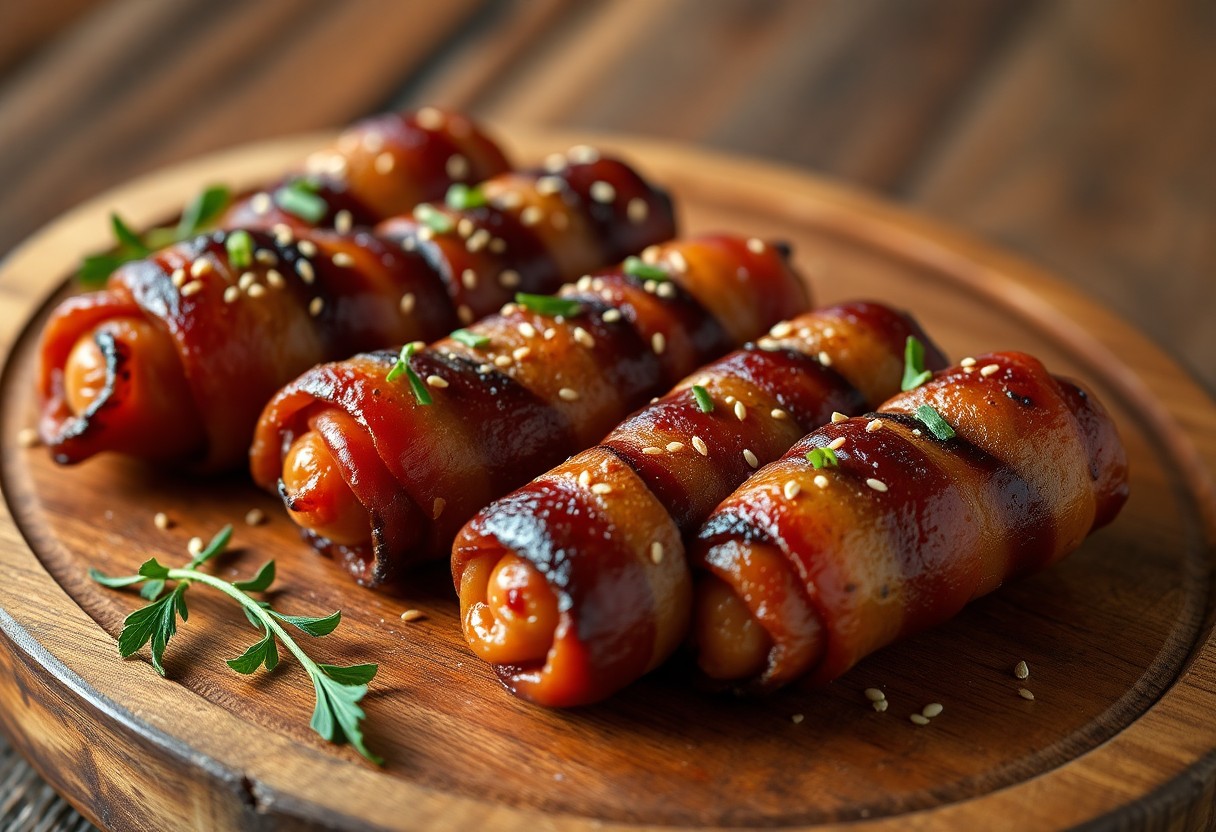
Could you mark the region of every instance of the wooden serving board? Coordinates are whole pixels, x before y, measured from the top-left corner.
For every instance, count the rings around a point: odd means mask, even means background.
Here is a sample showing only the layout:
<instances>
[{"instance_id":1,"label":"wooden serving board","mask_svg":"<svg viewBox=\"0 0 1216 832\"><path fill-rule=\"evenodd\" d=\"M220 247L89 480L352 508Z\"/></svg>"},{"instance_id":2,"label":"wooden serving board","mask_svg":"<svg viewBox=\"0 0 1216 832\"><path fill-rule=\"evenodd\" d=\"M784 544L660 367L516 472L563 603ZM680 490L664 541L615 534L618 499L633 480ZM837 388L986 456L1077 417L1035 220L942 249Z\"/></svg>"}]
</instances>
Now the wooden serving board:
<instances>
[{"instance_id":1,"label":"wooden serving board","mask_svg":"<svg viewBox=\"0 0 1216 832\"><path fill-rule=\"evenodd\" d=\"M276 503L239 476L219 480L159 475L118 459L98 459L68 470L51 464L44 448L20 448L17 433L33 423L32 371L40 322L82 254L108 246L106 213L117 208L139 226L165 220L200 186L217 180L243 186L267 179L321 142L309 137L230 152L144 179L84 205L24 244L0 269L0 353L6 354L0 408L4 504L0 531L0 724L45 777L91 819L111 828L429 828L806 827L850 824L850 829L1035 828L1081 825L1173 827L1211 825L1216 771L1216 646L1212 639L1216 406L1171 360L1128 326L1030 266L915 216L791 170L645 141L606 141L674 190L686 231L725 229L790 240L820 302L873 297L909 308L955 358L990 349L1033 350L1055 370L1087 379L1115 415L1132 457L1132 496L1120 518L1057 568L979 601L946 626L873 656L830 687L747 701L698 691L680 660L599 706L564 712L542 710L512 699L462 644L447 567L440 564L393 594L364 591L302 543ZM120 661L113 640L138 597L100 588L85 576L89 565L124 574L151 555L177 562L194 534L207 537L226 522L236 523L235 552L216 567L224 574L248 573L272 556L280 567L279 608L298 613L345 612L338 634L309 645L322 661L382 663L367 702L369 744L388 759L379 769L310 732L311 685L290 659L270 675L239 677L222 664L253 640L239 612L204 590L191 591L191 617L167 651L168 679L157 677L145 658ZM575 139L511 131L520 158L537 159ZM944 704L944 713L922 728L907 719L930 701ZM884 688L891 707L876 714L861 692L870 685ZM270 522L250 528L241 519L254 506L266 510ZM158 510L177 521L163 532L152 521ZM1019 659L1032 669L1025 683L1012 676ZM398 617L411 607L427 618L407 624Z\"/></svg>"}]
</instances>

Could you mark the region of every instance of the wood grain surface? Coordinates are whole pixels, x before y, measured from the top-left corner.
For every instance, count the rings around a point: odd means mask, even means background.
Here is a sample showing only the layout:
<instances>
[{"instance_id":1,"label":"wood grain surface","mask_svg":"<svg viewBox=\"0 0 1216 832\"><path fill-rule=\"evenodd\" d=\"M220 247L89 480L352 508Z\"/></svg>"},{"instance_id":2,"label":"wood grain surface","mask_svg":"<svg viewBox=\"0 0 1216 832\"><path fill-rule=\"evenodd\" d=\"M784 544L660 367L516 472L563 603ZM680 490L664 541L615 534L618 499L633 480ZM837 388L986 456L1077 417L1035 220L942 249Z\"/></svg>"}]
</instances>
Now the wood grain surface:
<instances>
[{"instance_id":1,"label":"wood grain surface","mask_svg":"<svg viewBox=\"0 0 1216 832\"><path fill-rule=\"evenodd\" d=\"M69 207L133 176L205 151L312 128L332 127L384 107L445 103L491 118L673 138L793 164L871 188L1019 251L1133 322L1211 390L1216 388L1216 235L1216 97L1211 96L1216 7L1206 0L1078 0L1064 4L1019 0L622 0L592 4L563 0L408 0L404 2L297 0L177 0L0 0L0 239L0 254ZM0 798L0 826L66 828L78 822L15 789ZM1 297L0 320L16 307Z\"/></svg>"},{"instance_id":2,"label":"wood grain surface","mask_svg":"<svg viewBox=\"0 0 1216 832\"><path fill-rule=\"evenodd\" d=\"M300 828L315 824L348 827L622 828L634 824L705 827L857 824L851 828L1036 828L1096 822L1164 827L1210 825L1216 728L1206 716L1216 704L1216 644L1210 641L1216 504L1205 468L1216 461L1216 407L1176 366L1127 326L1027 266L924 221L792 172L673 146L627 140L616 147L672 188L690 231L726 227L790 240L821 301L877 296L911 309L954 356L994 347L1031 349L1057 371L1085 377L1115 415L1134 462L1131 500L1120 518L1059 567L980 601L949 625L876 655L827 688L746 702L696 691L679 661L604 704L571 712L540 710L509 697L461 643L447 570L441 564L386 594L363 591L302 544L274 501L239 478L211 480L159 475L122 460L99 459L68 470L52 464L41 449L19 449L15 437L33 416L30 381L39 307L80 252L104 239L105 211L119 205L140 223L163 217L202 181L245 183L298 157L314 140L305 139L229 155L140 182L76 210L16 253L0 274L0 289L13 299L0 321L0 346L13 345L0 390L3 489L16 525L0 522L4 645L0 660L0 721L54 785L106 827ZM251 506L266 510L270 523L237 529L237 552L217 565L223 575L247 573L268 556L280 563L279 607L308 615L343 608L341 634L316 646L330 662L379 659L383 668L367 701L369 742L389 760L383 770L320 740L307 729L311 691L291 662L269 675L238 678L220 660L240 653L251 634L237 612L202 591L192 592L192 618L171 646L164 681L142 659L120 662L112 641L138 598L97 587L84 574L87 565L128 573L150 555L184 558L185 540L240 519ZM585 137L537 136L508 126L501 131L530 158ZM891 710L877 715L861 693L870 685L885 688ZM947 709L925 729L906 720L930 701ZM426 612L424 620L404 624L398 615L410 607ZM176 520L166 531L151 522L158 509ZM1033 669L1026 683L1011 674L1020 659ZM1036 692L1033 703L1017 696L1022 685Z\"/></svg>"}]
</instances>

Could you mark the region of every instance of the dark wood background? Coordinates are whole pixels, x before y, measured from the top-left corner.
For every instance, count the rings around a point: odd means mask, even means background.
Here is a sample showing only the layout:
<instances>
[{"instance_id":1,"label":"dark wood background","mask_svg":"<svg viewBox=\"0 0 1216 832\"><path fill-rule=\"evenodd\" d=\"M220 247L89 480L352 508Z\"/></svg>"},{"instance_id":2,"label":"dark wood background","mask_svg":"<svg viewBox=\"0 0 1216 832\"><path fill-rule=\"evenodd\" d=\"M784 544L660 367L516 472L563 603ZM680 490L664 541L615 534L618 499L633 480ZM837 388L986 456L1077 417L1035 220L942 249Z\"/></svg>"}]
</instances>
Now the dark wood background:
<instances>
[{"instance_id":1,"label":"dark wood background","mask_svg":"<svg viewBox=\"0 0 1216 832\"><path fill-rule=\"evenodd\" d=\"M657 0L262 0L242 3L211 0L0 0L0 253L76 202L143 172L211 150L300 131L336 126L375 111L437 102L494 120L665 137L792 164L881 193L1017 251L1121 313L1165 346L1210 389L1216 389L1216 8L1211 0ZM79 822L0 749L0 822L68 828Z\"/></svg>"}]
</instances>

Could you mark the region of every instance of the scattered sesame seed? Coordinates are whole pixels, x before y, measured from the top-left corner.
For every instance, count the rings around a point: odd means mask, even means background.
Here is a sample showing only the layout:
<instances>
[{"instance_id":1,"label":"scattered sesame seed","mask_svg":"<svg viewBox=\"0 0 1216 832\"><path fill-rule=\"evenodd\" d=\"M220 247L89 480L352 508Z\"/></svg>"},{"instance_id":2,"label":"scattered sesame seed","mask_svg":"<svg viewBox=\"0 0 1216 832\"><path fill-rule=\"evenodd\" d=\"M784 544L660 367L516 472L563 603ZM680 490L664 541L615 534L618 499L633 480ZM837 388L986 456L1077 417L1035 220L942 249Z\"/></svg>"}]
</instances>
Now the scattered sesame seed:
<instances>
[{"instance_id":1,"label":"scattered sesame seed","mask_svg":"<svg viewBox=\"0 0 1216 832\"><path fill-rule=\"evenodd\" d=\"M310 258L315 257L319 251L316 246L311 240L300 240L297 246L299 252Z\"/></svg>"},{"instance_id":2,"label":"scattered sesame seed","mask_svg":"<svg viewBox=\"0 0 1216 832\"><path fill-rule=\"evenodd\" d=\"M763 241L758 238L753 237L748 239L747 244L747 248L752 252L758 254L763 253L765 249L765 245Z\"/></svg>"},{"instance_id":3,"label":"scattered sesame seed","mask_svg":"<svg viewBox=\"0 0 1216 832\"><path fill-rule=\"evenodd\" d=\"M627 205L626 213L629 221L638 224L643 222L647 218L649 209L646 201L641 198L636 197L631 199Z\"/></svg>"},{"instance_id":4,"label":"scattered sesame seed","mask_svg":"<svg viewBox=\"0 0 1216 832\"><path fill-rule=\"evenodd\" d=\"M446 506L446 500L441 497L436 497L433 502L432 515L433 520L439 519Z\"/></svg>"},{"instance_id":5,"label":"scattered sesame seed","mask_svg":"<svg viewBox=\"0 0 1216 832\"><path fill-rule=\"evenodd\" d=\"M599 180L592 183L589 190L590 195L594 201L606 204L613 202L616 195L615 188L608 182Z\"/></svg>"},{"instance_id":6,"label":"scattered sesame seed","mask_svg":"<svg viewBox=\"0 0 1216 832\"><path fill-rule=\"evenodd\" d=\"M400 246L404 251L411 252L415 251L417 246L417 241L415 237L411 236L406 236L400 242Z\"/></svg>"},{"instance_id":7,"label":"scattered sesame seed","mask_svg":"<svg viewBox=\"0 0 1216 832\"><path fill-rule=\"evenodd\" d=\"M426 381L427 385L433 387L440 389L448 388L449 384L446 380L439 376L433 374L427 376Z\"/></svg>"},{"instance_id":8,"label":"scattered sesame seed","mask_svg":"<svg viewBox=\"0 0 1216 832\"><path fill-rule=\"evenodd\" d=\"M522 361L528 357L531 353L531 348L524 346L513 349L512 356L516 361Z\"/></svg>"},{"instance_id":9,"label":"scattered sesame seed","mask_svg":"<svg viewBox=\"0 0 1216 832\"><path fill-rule=\"evenodd\" d=\"M820 364L826 367L830 367L832 364L831 356L825 351L820 350L817 357Z\"/></svg>"},{"instance_id":10,"label":"scattered sesame seed","mask_svg":"<svg viewBox=\"0 0 1216 832\"><path fill-rule=\"evenodd\" d=\"M770 329L770 335L777 338L783 338L789 335L793 329L793 325L787 321L781 321Z\"/></svg>"},{"instance_id":11,"label":"scattered sesame seed","mask_svg":"<svg viewBox=\"0 0 1216 832\"><path fill-rule=\"evenodd\" d=\"M240 295L240 289L236 286L227 286L223 294L223 299L225 303L232 303L239 299Z\"/></svg>"},{"instance_id":12,"label":"scattered sesame seed","mask_svg":"<svg viewBox=\"0 0 1216 832\"><path fill-rule=\"evenodd\" d=\"M422 611L417 609L409 609L404 611L400 615L400 620L404 622L408 623L420 620L426 617Z\"/></svg>"},{"instance_id":13,"label":"scattered sesame seed","mask_svg":"<svg viewBox=\"0 0 1216 832\"><path fill-rule=\"evenodd\" d=\"M921 714L915 713L909 716L910 721L919 726L925 726L930 724L930 720Z\"/></svg>"},{"instance_id":14,"label":"scattered sesame seed","mask_svg":"<svg viewBox=\"0 0 1216 832\"><path fill-rule=\"evenodd\" d=\"M655 446L647 446L642 448L642 453L645 455L659 455L663 453L663 449L659 447Z\"/></svg>"},{"instance_id":15,"label":"scattered sesame seed","mask_svg":"<svg viewBox=\"0 0 1216 832\"><path fill-rule=\"evenodd\" d=\"M585 488L589 487L590 483L590 473L586 470L582 470L577 479L579 486Z\"/></svg>"},{"instance_id":16,"label":"scattered sesame seed","mask_svg":"<svg viewBox=\"0 0 1216 832\"><path fill-rule=\"evenodd\" d=\"M834 439L829 443L827 447L833 451L843 447L846 442L846 437L841 436Z\"/></svg>"},{"instance_id":17,"label":"scattered sesame seed","mask_svg":"<svg viewBox=\"0 0 1216 832\"><path fill-rule=\"evenodd\" d=\"M173 524L168 515L164 512L157 512L154 516L153 521L156 528L163 531L171 528Z\"/></svg>"},{"instance_id":18,"label":"scattered sesame seed","mask_svg":"<svg viewBox=\"0 0 1216 832\"><path fill-rule=\"evenodd\" d=\"M191 264L190 271L190 275L197 278L211 272L213 268L211 261L208 259L197 259Z\"/></svg>"},{"instance_id":19,"label":"scattered sesame seed","mask_svg":"<svg viewBox=\"0 0 1216 832\"><path fill-rule=\"evenodd\" d=\"M180 289L186 283L186 275L185 270L181 268L176 268L171 275L171 281L176 288Z\"/></svg>"},{"instance_id":20,"label":"scattered sesame seed","mask_svg":"<svg viewBox=\"0 0 1216 832\"><path fill-rule=\"evenodd\" d=\"M813 481L815 485L821 489L827 488L829 482L828 478L824 474L820 474L815 476Z\"/></svg>"},{"instance_id":21,"label":"scattered sesame seed","mask_svg":"<svg viewBox=\"0 0 1216 832\"><path fill-rule=\"evenodd\" d=\"M201 291L204 287L204 285L201 281L193 280L183 286L180 291L182 297L189 297Z\"/></svg>"},{"instance_id":22,"label":"scattered sesame seed","mask_svg":"<svg viewBox=\"0 0 1216 832\"><path fill-rule=\"evenodd\" d=\"M486 247L489 243L491 239L491 235L489 231L485 229L478 229L471 234L466 243L466 248L470 253L475 253Z\"/></svg>"},{"instance_id":23,"label":"scattered sesame seed","mask_svg":"<svg viewBox=\"0 0 1216 832\"><path fill-rule=\"evenodd\" d=\"M242 274L238 280L238 288L242 291L247 291L256 281L256 275L252 272L247 271Z\"/></svg>"},{"instance_id":24,"label":"scattered sesame seed","mask_svg":"<svg viewBox=\"0 0 1216 832\"><path fill-rule=\"evenodd\" d=\"M283 246L288 245L294 241L294 234L291 227L283 223L277 223L271 228L276 239L276 242Z\"/></svg>"},{"instance_id":25,"label":"scattered sesame seed","mask_svg":"<svg viewBox=\"0 0 1216 832\"><path fill-rule=\"evenodd\" d=\"M791 721L795 724L800 724L804 719L804 714L793 714L791 717Z\"/></svg>"},{"instance_id":26,"label":"scattered sesame seed","mask_svg":"<svg viewBox=\"0 0 1216 832\"><path fill-rule=\"evenodd\" d=\"M312 284L315 279L315 272L311 263L307 260L298 260L295 265L297 273L306 284Z\"/></svg>"},{"instance_id":27,"label":"scattered sesame seed","mask_svg":"<svg viewBox=\"0 0 1216 832\"><path fill-rule=\"evenodd\" d=\"M677 441L671 441L666 446L666 450L670 453L677 453L681 451L686 447L684 443Z\"/></svg>"},{"instance_id":28,"label":"scattered sesame seed","mask_svg":"<svg viewBox=\"0 0 1216 832\"><path fill-rule=\"evenodd\" d=\"M656 244L652 244L643 250L641 256L643 261L652 265L657 263L662 249Z\"/></svg>"},{"instance_id":29,"label":"scattered sesame seed","mask_svg":"<svg viewBox=\"0 0 1216 832\"><path fill-rule=\"evenodd\" d=\"M868 478L866 481L866 485L872 489L881 493L887 492L888 488L886 484L880 480L873 478Z\"/></svg>"},{"instance_id":30,"label":"scattered sesame seed","mask_svg":"<svg viewBox=\"0 0 1216 832\"><path fill-rule=\"evenodd\" d=\"M880 713L885 712L888 708L889 703L885 698L871 703L874 710Z\"/></svg>"},{"instance_id":31,"label":"scattered sesame seed","mask_svg":"<svg viewBox=\"0 0 1216 832\"><path fill-rule=\"evenodd\" d=\"M467 238L473 234L475 227L471 219L467 217L462 217L457 224L457 233L463 238Z\"/></svg>"},{"instance_id":32,"label":"scattered sesame seed","mask_svg":"<svg viewBox=\"0 0 1216 832\"><path fill-rule=\"evenodd\" d=\"M313 318L319 316L324 309L325 304L323 298L319 297L315 297L310 301L308 309L309 313Z\"/></svg>"},{"instance_id":33,"label":"scattered sesame seed","mask_svg":"<svg viewBox=\"0 0 1216 832\"><path fill-rule=\"evenodd\" d=\"M998 364L992 363L994 364L988 364L981 368L980 373L982 377L988 377L998 372L1000 368Z\"/></svg>"},{"instance_id":34,"label":"scattered sesame seed","mask_svg":"<svg viewBox=\"0 0 1216 832\"><path fill-rule=\"evenodd\" d=\"M770 416L774 419L780 421L788 419L788 413L784 410L780 408L773 408L770 412Z\"/></svg>"},{"instance_id":35,"label":"scattered sesame seed","mask_svg":"<svg viewBox=\"0 0 1216 832\"><path fill-rule=\"evenodd\" d=\"M415 112L415 122L424 129L432 131L442 128L444 121L444 116L442 112L433 107L425 107Z\"/></svg>"},{"instance_id":36,"label":"scattered sesame seed","mask_svg":"<svg viewBox=\"0 0 1216 832\"><path fill-rule=\"evenodd\" d=\"M416 300L414 293L405 293L400 300L399 307L403 314L408 314L412 312L415 306Z\"/></svg>"},{"instance_id":37,"label":"scattered sesame seed","mask_svg":"<svg viewBox=\"0 0 1216 832\"><path fill-rule=\"evenodd\" d=\"M570 402L578 400L579 396L578 392L571 388L565 387L559 389L558 394L562 400Z\"/></svg>"},{"instance_id":38,"label":"scattered sesame seed","mask_svg":"<svg viewBox=\"0 0 1216 832\"><path fill-rule=\"evenodd\" d=\"M749 466L754 469L758 467L759 461L756 455L749 449L744 449L743 456Z\"/></svg>"},{"instance_id":39,"label":"scattered sesame seed","mask_svg":"<svg viewBox=\"0 0 1216 832\"><path fill-rule=\"evenodd\" d=\"M886 698L885 692L877 688L872 687L865 689L864 694L868 700L874 702L887 699Z\"/></svg>"},{"instance_id":40,"label":"scattered sesame seed","mask_svg":"<svg viewBox=\"0 0 1216 832\"><path fill-rule=\"evenodd\" d=\"M560 192L564 186L564 180L557 176L543 176L538 179L535 186L538 193L547 196L555 194Z\"/></svg>"},{"instance_id":41,"label":"scattered sesame seed","mask_svg":"<svg viewBox=\"0 0 1216 832\"><path fill-rule=\"evenodd\" d=\"M507 269L500 273L498 280L501 286L508 289L518 287L520 283L520 276L518 272L512 269Z\"/></svg>"},{"instance_id":42,"label":"scattered sesame seed","mask_svg":"<svg viewBox=\"0 0 1216 832\"><path fill-rule=\"evenodd\" d=\"M395 158L391 153L386 151L377 155L374 162L374 166L377 173L384 175L390 173L393 169L395 165Z\"/></svg>"},{"instance_id":43,"label":"scattered sesame seed","mask_svg":"<svg viewBox=\"0 0 1216 832\"><path fill-rule=\"evenodd\" d=\"M745 421L747 414L747 408L742 402L735 400L733 410L734 414L739 421Z\"/></svg>"},{"instance_id":44,"label":"scattered sesame seed","mask_svg":"<svg viewBox=\"0 0 1216 832\"><path fill-rule=\"evenodd\" d=\"M574 145L567 152L568 158L572 161L579 164L592 164L600 159L600 153L598 149L587 145Z\"/></svg>"},{"instance_id":45,"label":"scattered sesame seed","mask_svg":"<svg viewBox=\"0 0 1216 832\"><path fill-rule=\"evenodd\" d=\"M594 494L601 495L605 495L612 492L612 486L607 483L597 483L592 485L590 489Z\"/></svg>"},{"instance_id":46,"label":"scattered sesame seed","mask_svg":"<svg viewBox=\"0 0 1216 832\"><path fill-rule=\"evenodd\" d=\"M787 500L792 500L797 497L801 490L800 484L796 481L791 479L784 484L783 493Z\"/></svg>"},{"instance_id":47,"label":"scattered sesame seed","mask_svg":"<svg viewBox=\"0 0 1216 832\"><path fill-rule=\"evenodd\" d=\"M966 356L960 362L961 367L969 367L973 366L977 363L975 358L970 356Z\"/></svg>"},{"instance_id":48,"label":"scattered sesame seed","mask_svg":"<svg viewBox=\"0 0 1216 832\"><path fill-rule=\"evenodd\" d=\"M463 323L467 324L473 322L475 316L471 308L462 304L457 308L458 319Z\"/></svg>"},{"instance_id":49,"label":"scattered sesame seed","mask_svg":"<svg viewBox=\"0 0 1216 832\"><path fill-rule=\"evenodd\" d=\"M829 326L830 327L825 327L822 331L822 336L826 338L830 338L834 336L835 332L834 328Z\"/></svg>"},{"instance_id":50,"label":"scattered sesame seed","mask_svg":"<svg viewBox=\"0 0 1216 832\"><path fill-rule=\"evenodd\" d=\"M650 552L650 556L653 563L657 565L662 562L664 554L664 548L661 542L655 541L651 543Z\"/></svg>"},{"instance_id":51,"label":"scattered sesame seed","mask_svg":"<svg viewBox=\"0 0 1216 832\"><path fill-rule=\"evenodd\" d=\"M189 554L193 557L195 557L203 551L204 546L204 542L201 537L195 536L188 541L187 548Z\"/></svg>"},{"instance_id":52,"label":"scattered sesame seed","mask_svg":"<svg viewBox=\"0 0 1216 832\"><path fill-rule=\"evenodd\" d=\"M643 284L643 290L649 294L655 294L658 287L657 281L653 280L646 280Z\"/></svg>"},{"instance_id":53,"label":"scattered sesame seed","mask_svg":"<svg viewBox=\"0 0 1216 832\"><path fill-rule=\"evenodd\" d=\"M675 298L677 291L675 284L671 282L663 282L658 285L655 293L660 297L667 299Z\"/></svg>"},{"instance_id":54,"label":"scattered sesame seed","mask_svg":"<svg viewBox=\"0 0 1216 832\"><path fill-rule=\"evenodd\" d=\"M619 309L613 308L605 311L602 316L602 320L607 323L614 323L621 320L622 315Z\"/></svg>"},{"instance_id":55,"label":"scattered sesame seed","mask_svg":"<svg viewBox=\"0 0 1216 832\"><path fill-rule=\"evenodd\" d=\"M337 252L332 256L332 261L336 266L343 267L349 267L353 266L355 262L353 257L349 253L343 252Z\"/></svg>"},{"instance_id":56,"label":"scattered sesame seed","mask_svg":"<svg viewBox=\"0 0 1216 832\"><path fill-rule=\"evenodd\" d=\"M384 145L384 137L379 131L371 130L364 133L361 138L361 143L364 148L370 152L375 153L380 151Z\"/></svg>"},{"instance_id":57,"label":"scattered sesame seed","mask_svg":"<svg viewBox=\"0 0 1216 832\"><path fill-rule=\"evenodd\" d=\"M340 233L346 233L350 231L353 225L353 217L350 211L346 209L341 209L336 214L334 220L334 228Z\"/></svg>"},{"instance_id":58,"label":"scattered sesame seed","mask_svg":"<svg viewBox=\"0 0 1216 832\"><path fill-rule=\"evenodd\" d=\"M530 323L525 321L520 323L517 328L520 334L527 338L531 338L536 337L537 332L534 326Z\"/></svg>"},{"instance_id":59,"label":"scattered sesame seed","mask_svg":"<svg viewBox=\"0 0 1216 832\"><path fill-rule=\"evenodd\" d=\"M846 421L849 417L842 413L837 411L834 411L831 416L831 423L837 423Z\"/></svg>"},{"instance_id":60,"label":"scattered sesame seed","mask_svg":"<svg viewBox=\"0 0 1216 832\"><path fill-rule=\"evenodd\" d=\"M247 293L251 298L260 298L267 292L263 285L255 283L248 288Z\"/></svg>"},{"instance_id":61,"label":"scattered sesame seed","mask_svg":"<svg viewBox=\"0 0 1216 832\"><path fill-rule=\"evenodd\" d=\"M465 178L469 172L469 165L468 161L463 155L457 154L453 154L446 162L445 169L449 177L455 180L460 180Z\"/></svg>"},{"instance_id":62,"label":"scattered sesame seed","mask_svg":"<svg viewBox=\"0 0 1216 832\"><path fill-rule=\"evenodd\" d=\"M266 281L269 286L277 289L285 287L285 281L280 272L275 269L268 269L266 276Z\"/></svg>"},{"instance_id":63,"label":"scattered sesame seed","mask_svg":"<svg viewBox=\"0 0 1216 832\"><path fill-rule=\"evenodd\" d=\"M253 195L250 200L250 206L254 213L260 216L269 213L273 205L271 198L266 192L260 192Z\"/></svg>"},{"instance_id":64,"label":"scattered sesame seed","mask_svg":"<svg viewBox=\"0 0 1216 832\"><path fill-rule=\"evenodd\" d=\"M477 284L477 276L474 270L467 268L462 271L461 278L461 282L465 288L471 290L475 288Z\"/></svg>"},{"instance_id":65,"label":"scattered sesame seed","mask_svg":"<svg viewBox=\"0 0 1216 832\"><path fill-rule=\"evenodd\" d=\"M675 273L683 274L687 272L688 266L686 259L680 250L676 249L671 249L668 253L668 259Z\"/></svg>"},{"instance_id":66,"label":"scattered sesame seed","mask_svg":"<svg viewBox=\"0 0 1216 832\"><path fill-rule=\"evenodd\" d=\"M544 340L548 341L553 339L556 335L556 328L550 327L545 329L542 335Z\"/></svg>"},{"instance_id":67,"label":"scattered sesame seed","mask_svg":"<svg viewBox=\"0 0 1216 832\"><path fill-rule=\"evenodd\" d=\"M266 518L264 511L259 508L253 508L248 511L245 516L245 523L250 526L257 526L262 524L265 522Z\"/></svg>"},{"instance_id":68,"label":"scattered sesame seed","mask_svg":"<svg viewBox=\"0 0 1216 832\"><path fill-rule=\"evenodd\" d=\"M580 326L576 326L573 331L574 340L581 345L588 348L593 348L596 344L593 336Z\"/></svg>"},{"instance_id":69,"label":"scattered sesame seed","mask_svg":"<svg viewBox=\"0 0 1216 832\"><path fill-rule=\"evenodd\" d=\"M545 157L543 164L543 168L550 173L557 173L564 169L567 163L567 157L560 153L552 153Z\"/></svg>"},{"instance_id":70,"label":"scattered sesame seed","mask_svg":"<svg viewBox=\"0 0 1216 832\"><path fill-rule=\"evenodd\" d=\"M1028 678L1030 674L1028 664L1024 661L1019 661L1014 669L1014 674L1017 679L1023 680Z\"/></svg>"},{"instance_id":71,"label":"scattered sesame seed","mask_svg":"<svg viewBox=\"0 0 1216 832\"><path fill-rule=\"evenodd\" d=\"M657 355L661 355L665 351L666 345L666 340L664 334L660 332L657 332L652 335L651 343L653 352Z\"/></svg>"},{"instance_id":72,"label":"scattered sesame seed","mask_svg":"<svg viewBox=\"0 0 1216 832\"><path fill-rule=\"evenodd\" d=\"M435 236L435 231L429 226L424 226L417 229L415 233L417 239L425 242L433 240ZM415 246L413 245L408 245L404 240L403 242L402 247L407 250L413 250Z\"/></svg>"},{"instance_id":73,"label":"scattered sesame seed","mask_svg":"<svg viewBox=\"0 0 1216 832\"><path fill-rule=\"evenodd\" d=\"M1026 688L1020 688L1018 692L1019 696L1026 700L1033 701L1035 698L1034 694Z\"/></svg>"},{"instance_id":74,"label":"scattered sesame seed","mask_svg":"<svg viewBox=\"0 0 1216 832\"><path fill-rule=\"evenodd\" d=\"M883 422L878 419L872 419L867 424L865 428L867 432L875 432L879 430L883 427Z\"/></svg>"},{"instance_id":75,"label":"scattered sesame seed","mask_svg":"<svg viewBox=\"0 0 1216 832\"><path fill-rule=\"evenodd\" d=\"M933 718L939 716L944 710L943 705L935 702L925 705L921 712L926 718Z\"/></svg>"},{"instance_id":76,"label":"scattered sesame seed","mask_svg":"<svg viewBox=\"0 0 1216 832\"><path fill-rule=\"evenodd\" d=\"M494 358L494 363L497 367L504 368L510 365L512 362L510 357L505 355L499 355Z\"/></svg>"}]
</instances>

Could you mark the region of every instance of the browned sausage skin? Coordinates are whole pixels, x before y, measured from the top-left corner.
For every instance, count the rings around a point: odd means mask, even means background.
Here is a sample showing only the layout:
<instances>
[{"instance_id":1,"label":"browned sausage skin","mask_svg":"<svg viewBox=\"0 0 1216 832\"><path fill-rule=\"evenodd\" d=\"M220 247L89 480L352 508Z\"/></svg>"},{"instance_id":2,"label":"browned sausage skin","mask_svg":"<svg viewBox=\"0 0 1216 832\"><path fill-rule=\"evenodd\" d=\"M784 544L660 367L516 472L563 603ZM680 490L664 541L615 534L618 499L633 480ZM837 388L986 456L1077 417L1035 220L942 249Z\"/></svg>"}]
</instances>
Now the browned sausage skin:
<instances>
[{"instance_id":1,"label":"browned sausage skin","mask_svg":"<svg viewBox=\"0 0 1216 832\"><path fill-rule=\"evenodd\" d=\"M466 641L476 654L492 664L509 691L550 707L578 705L604 698L660 663L681 642L687 629L693 595L681 537L695 530L712 508L761 464L777 458L808 429L828 419L833 412L862 412L899 388L906 338L925 336L910 318L877 304L855 303L815 311L776 325L766 338L694 373L669 392L622 423L598 446L576 456L479 513L460 533L453 551L453 574L460 596ZM930 343L927 358L930 366L944 366L945 360ZM752 628L754 636L764 639L763 629Z\"/></svg>"},{"instance_id":2,"label":"browned sausage skin","mask_svg":"<svg viewBox=\"0 0 1216 832\"><path fill-rule=\"evenodd\" d=\"M1127 496L1126 457L1113 423L1095 398L1073 382L1051 376L1036 359L1020 353L993 353L969 360L886 402L876 413L824 426L798 442L782 459L762 470L719 506L701 530L693 561L703 574L694 627L703 671L721 680L772 688L806 676L810 682L831 681L878 647L951 618L967 603L1017 576L1043 569L1077 548L1090 532L1114 518ZM832 446L840 464L815 470L806 454ZM930 406L955 433L947 439L937 436L920 407Z\"/></svg>"}]
</instances>

